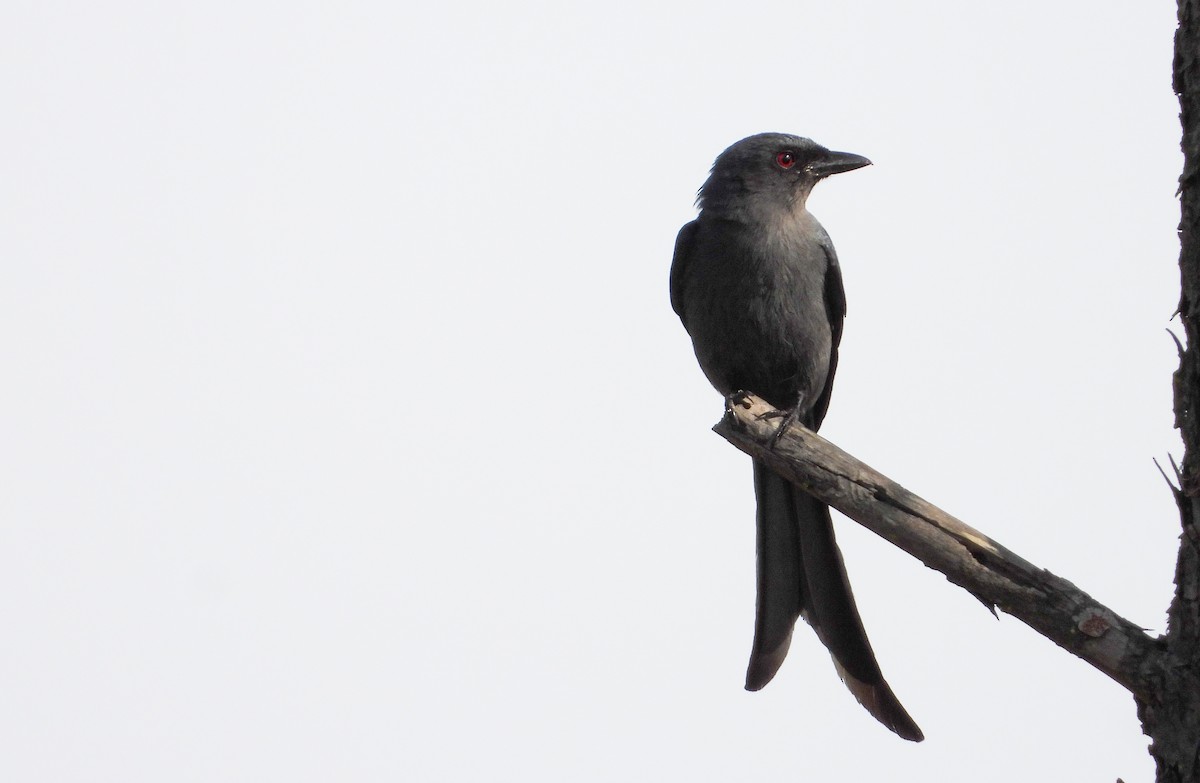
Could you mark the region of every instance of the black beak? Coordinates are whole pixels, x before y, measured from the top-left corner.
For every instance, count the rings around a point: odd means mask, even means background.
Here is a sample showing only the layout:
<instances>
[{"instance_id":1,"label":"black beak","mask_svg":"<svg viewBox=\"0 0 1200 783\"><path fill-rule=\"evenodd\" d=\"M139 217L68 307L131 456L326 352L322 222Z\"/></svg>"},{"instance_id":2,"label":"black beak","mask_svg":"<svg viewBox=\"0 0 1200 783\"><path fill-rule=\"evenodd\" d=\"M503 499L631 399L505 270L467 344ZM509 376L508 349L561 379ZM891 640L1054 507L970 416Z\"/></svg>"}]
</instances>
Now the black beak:
<instances>
[{"instance_id":1,"label":"black beak","mask_svg":"<svg viewBox=\"0 0 1200 783\"><path fill-rule=\"evenodd\" d=\"M865 157L847 152L827 151L822 153L804 168L807 172L820 178L857 169L871 164L870 160Z\"/></svg>"}]
</instances>

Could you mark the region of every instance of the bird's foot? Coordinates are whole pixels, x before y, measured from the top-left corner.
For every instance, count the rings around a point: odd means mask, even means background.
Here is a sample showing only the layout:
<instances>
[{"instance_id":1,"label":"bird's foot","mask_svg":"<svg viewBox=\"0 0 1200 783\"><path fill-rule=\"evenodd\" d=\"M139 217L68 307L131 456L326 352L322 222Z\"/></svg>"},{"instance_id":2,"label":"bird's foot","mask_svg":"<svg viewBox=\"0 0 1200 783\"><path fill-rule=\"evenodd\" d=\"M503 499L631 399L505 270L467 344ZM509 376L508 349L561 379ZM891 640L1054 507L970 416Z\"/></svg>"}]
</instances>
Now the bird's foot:
<instances>
[{"instance_id":1,"label":"bird's foot","mask_svg":"<svg viewBox=\"0 0 1200 783\"><path fill-rule=\"evenodd\" d=\"M728 414L732 413L734 407L750 408L750 404L749 399L750 393L744 390L737 390L725 396L724 400L725 406L725 412Z\"/></svg>"},{"instance_id":2,"label":"bird's foot","mask_svg":"<svg viewBox=\"0 0 1200 783\"><path fill-rule=\"evenodd\" d=\"M798 418L798 407L787 411L773 411L763 415L761 418L781 418L781 421L770 441L770 447L773 451L784 434Z\"/></svg>"},{"instance_id":3,"label":"bird's foot","mask_svg":"<svg viewBox=\"0 0 1200 783\"><path fill-rule=\"evenodd\" d=\"M799 414L803 401L803 393L798 398L795 407L785 411L777 410L771 410L759 415L759 420L766 420L778 418L782 419L770 441L770 447L773 451L782 437L789 427L798 420Z\"/></svg>"}]
</instances>

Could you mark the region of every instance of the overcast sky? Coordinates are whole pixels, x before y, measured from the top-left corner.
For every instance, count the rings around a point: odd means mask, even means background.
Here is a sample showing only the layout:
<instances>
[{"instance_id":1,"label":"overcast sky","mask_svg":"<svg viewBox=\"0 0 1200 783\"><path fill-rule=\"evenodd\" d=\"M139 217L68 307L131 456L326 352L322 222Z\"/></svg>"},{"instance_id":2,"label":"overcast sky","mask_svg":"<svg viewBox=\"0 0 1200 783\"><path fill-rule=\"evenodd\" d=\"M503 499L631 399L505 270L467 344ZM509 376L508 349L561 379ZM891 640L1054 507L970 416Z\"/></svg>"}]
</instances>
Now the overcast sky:
<instances>
[{"instance_id":1,"label":"overcast sky","mask_svg":"<svg viewBox=\"0 0 1200 783\"><path fill-rule=\"evenodd\" d=\"M716 153L751 132L788 131L870 157L875 165L819 185L810 203L838 246L849 300L841 362L824 436L1157 634L1170 598L1179 518L1151 459L1181 454L1171 415L1172 316L1178 297L1178 106L1169 86L1175 8L1170 2L542 3L506 3L8 3L0 17L0 260L0 625L0 779L18 781L361 781L1150 780L1154 770L1128 693L1008 616L996 621L974 598L845 518L836 521L852 583L885 675L929 739L915 746L882 729L847 693L815 636L802 628L780 676L760 694L741 689L754 621L754 511L749 459L709 431L722 411L667 300L672 244Z\"/></svg>"}]
</instances>

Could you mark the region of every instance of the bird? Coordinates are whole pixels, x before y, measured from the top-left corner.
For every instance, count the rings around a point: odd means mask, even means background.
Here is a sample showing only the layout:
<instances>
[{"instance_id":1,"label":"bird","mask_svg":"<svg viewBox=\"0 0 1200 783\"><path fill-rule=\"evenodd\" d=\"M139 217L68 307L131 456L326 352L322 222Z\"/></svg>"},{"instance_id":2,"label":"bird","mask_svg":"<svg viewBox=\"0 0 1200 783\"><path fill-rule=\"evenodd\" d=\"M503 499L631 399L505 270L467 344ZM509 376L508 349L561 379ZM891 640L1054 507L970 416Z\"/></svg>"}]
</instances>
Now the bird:
<instances>
[{"instance_id":1,"label":"bird","mask_svg":"<svg viewBox=\"0 0 1200 783\"><path fill-rule=\"evenodd\" d=\"M710 383L728 400L748 390L787 414L781 428L794 421L816 432L828 409L846 308L841 268L829 235L806 206L814 186L826 177L872 164L865 156L828 149L803 136L761 132L732 144L717 157L696 199L700 214L678 232L670 274L670 300L692 341L697 360ZM796 621L803 616L832 656L837 671L856 699L882 724L906 740L921 741L924 735L885 681L859 615L836 540L829 508L755 459L757 594L755 628L745 688L755 692L770 683L787 655Z\"/></svg>"}]
</instances>

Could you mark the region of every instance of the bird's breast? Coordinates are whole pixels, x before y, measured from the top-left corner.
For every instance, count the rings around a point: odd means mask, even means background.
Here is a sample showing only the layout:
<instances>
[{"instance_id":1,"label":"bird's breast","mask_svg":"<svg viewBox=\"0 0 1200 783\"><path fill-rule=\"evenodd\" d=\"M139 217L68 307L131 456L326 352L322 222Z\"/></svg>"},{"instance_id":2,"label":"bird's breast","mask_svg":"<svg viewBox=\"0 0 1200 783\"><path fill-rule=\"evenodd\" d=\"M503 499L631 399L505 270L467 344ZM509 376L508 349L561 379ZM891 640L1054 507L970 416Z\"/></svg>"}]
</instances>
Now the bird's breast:
<instances>
[{"instance_id":1,"label":"bird's breast","mask_svg":"<svg viewBox=\"0 0 1200 783\"><path fill-rule=\"evenodd\" d=\"M825 386L832 350L832 334L824 294L828 260L817 238L803 232L779 230L767 225L752 230L739 226L719 226L723 231L714 232L697 244L704 249L693 262L687 287L688 324L699 361L712 383L725 394L742 388L758 393L779 407L793 407L799 397L813 404Z\"/></svg>"}]
</instances>

